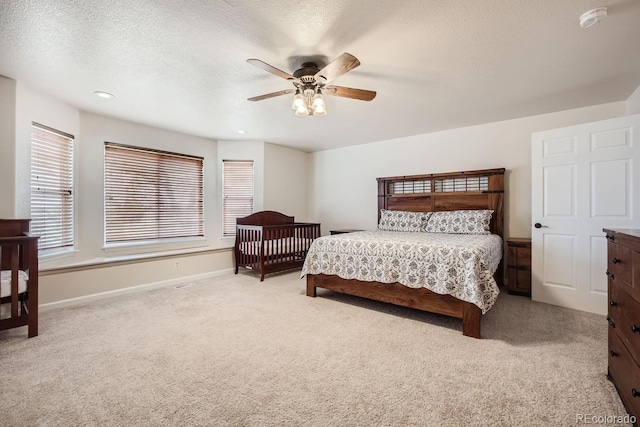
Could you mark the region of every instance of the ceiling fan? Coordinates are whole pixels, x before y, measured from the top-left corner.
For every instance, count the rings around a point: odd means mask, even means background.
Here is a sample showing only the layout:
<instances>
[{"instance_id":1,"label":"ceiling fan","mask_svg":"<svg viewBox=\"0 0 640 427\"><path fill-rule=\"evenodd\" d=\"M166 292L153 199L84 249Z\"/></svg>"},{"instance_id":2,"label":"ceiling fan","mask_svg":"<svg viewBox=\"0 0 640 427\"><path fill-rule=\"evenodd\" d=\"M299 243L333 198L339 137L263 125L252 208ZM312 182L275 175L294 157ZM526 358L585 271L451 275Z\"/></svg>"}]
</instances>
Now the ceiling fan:
<instances>
[{"instance_id":1,"label":"ceiling fan","mask_svg":"<svg viewBox=\"0 0 640 427\"><path fill-rule=\"evenodd\" d=\"M270 65L258 59L248 59L247 62L255 66L292 82L295 88L280 91L249 98L248 101L258 101L295 92L292 107L295 111L295 116L307 116L311 114L318 116L323 116L327 114L326 106L324 102L323 94L367 101L371 101L376 96L376 92L367 90L331 85L327 84L360 65L359 59L348 53L344 53L320 70L315 62L305 62L292 75Z\"/></svg>"}]
</instances>

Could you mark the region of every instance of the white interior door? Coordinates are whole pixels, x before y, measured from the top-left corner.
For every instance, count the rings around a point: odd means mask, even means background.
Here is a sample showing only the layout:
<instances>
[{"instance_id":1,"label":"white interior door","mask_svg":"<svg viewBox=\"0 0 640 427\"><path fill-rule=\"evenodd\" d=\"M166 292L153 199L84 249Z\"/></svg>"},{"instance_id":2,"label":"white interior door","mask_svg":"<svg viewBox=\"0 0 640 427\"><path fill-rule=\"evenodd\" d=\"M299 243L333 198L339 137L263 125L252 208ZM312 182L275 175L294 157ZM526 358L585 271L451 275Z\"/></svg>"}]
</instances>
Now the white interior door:
<instances>
[{"instance_id":1,"label":"white interior door","mask_svg":"<svg viewBox=\"0 0 640 427\"><path fill-rule=\"evenodd\" d=\"M606 252L608 247L602 228L632 228L640 226L640 174L635 163L640 162L640 114L532 134L532 300L602 314L607 312Z\"/></svg>"}]
</instances>

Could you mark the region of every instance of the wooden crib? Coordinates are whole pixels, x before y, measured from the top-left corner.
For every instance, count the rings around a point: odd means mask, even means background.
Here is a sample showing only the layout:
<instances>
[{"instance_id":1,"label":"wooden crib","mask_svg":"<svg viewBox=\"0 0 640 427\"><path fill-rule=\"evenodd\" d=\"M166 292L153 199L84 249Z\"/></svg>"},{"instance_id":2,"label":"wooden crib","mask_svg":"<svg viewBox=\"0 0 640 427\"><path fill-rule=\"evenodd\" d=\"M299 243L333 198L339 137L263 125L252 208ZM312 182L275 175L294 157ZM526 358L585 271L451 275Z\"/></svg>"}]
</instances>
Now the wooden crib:
<instances>
[{"instance_id":1,"label":"wooden crib","mask_svg":"<svg viewBox=\"0 0 640 427\"><path fill-rule=\"evenodd\" d=\"M0 220L0 269L1 273L0 290L0 303L2 307L0 318L0 330L28 325L28 338L38 336L38 256L37 237L29 235L29 219L13 219L11 220Z\"/></svg>"},{"instance_id":2,"label":"wooden crib","mask_svg":"<svg viewBox=\"0 0 640 427\"><path fill-rule=\"evenodd\" d=\"M240 267L248 268L260 273L260 280L263 281L266 274L302 267L308 250L313 240L320 236L320 223L296 223L293 216L289 216L273 211L261 211L243 218L237 218L235 248L235 273L237 274Z\"/></svg>"}]
</instances>

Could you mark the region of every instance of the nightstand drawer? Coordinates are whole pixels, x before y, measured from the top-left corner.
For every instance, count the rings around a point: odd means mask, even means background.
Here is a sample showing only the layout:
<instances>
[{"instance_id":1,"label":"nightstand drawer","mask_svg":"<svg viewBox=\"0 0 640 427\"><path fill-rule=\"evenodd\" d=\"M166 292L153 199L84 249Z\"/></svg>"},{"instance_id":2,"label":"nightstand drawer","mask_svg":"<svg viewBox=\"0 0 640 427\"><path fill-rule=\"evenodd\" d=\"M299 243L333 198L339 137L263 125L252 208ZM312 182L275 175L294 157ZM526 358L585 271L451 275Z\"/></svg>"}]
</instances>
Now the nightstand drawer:
<instances>
[{"instance_id":1,"label":"nightstand drawer","mask_svg":"<svg viewBox=\"0 0 640 427\"><path fill-rule=\"evenodd\" d=\"M508 251L508 266L514 266L527 268L531 268L531 248L527 247L509 246Z\"/></svg>"},{"instance_id":2,"label":"nightstand drawer","mask_svg":"<svg viewBox=\"0 0 640 427\"><path fill-rule=\"evenodd\" d=\"M508 289L509 293L513 293L531 295L531 240L522 238L513 238L507 240L507 269Z\"/></svg>"},{"instance_id":3,"label":"nightstand drawer","mask_svg":"<svg viewBox=\"0 0 640 427\"><path fill-rule=\"evenodd\" d=\"M508 276L508 288L510 292L515 292L525 294L531 294L531 272L528 270L521 270L514 268L508 268L507 274Z\"/></svg>"}]
</instances>

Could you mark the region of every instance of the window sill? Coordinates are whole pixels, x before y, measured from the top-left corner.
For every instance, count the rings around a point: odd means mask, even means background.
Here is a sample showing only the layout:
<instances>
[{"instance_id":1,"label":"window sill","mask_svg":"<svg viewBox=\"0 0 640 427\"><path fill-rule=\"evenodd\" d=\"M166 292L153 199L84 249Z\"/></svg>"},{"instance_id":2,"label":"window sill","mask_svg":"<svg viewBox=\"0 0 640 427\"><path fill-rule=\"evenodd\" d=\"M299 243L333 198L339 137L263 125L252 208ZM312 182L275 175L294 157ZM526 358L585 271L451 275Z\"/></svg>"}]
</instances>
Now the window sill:
<instances>
[{"instance_id":1,"label":"window sill","mask_svg":"<svg viewBox=\"0 0 640 427\"><path fill-rule=\"evenodd\" d=\"M45 275L77 271L116 266L163 259L172 258L208 253L220 253L230 251L234 248L227 247L219 248L213 248L208 247L204 248L194 248L186 250L178 250L158 252L149 252L142 254L134 254L96 258L84 261L51 267L40 267L39 271L41 275Z\"/></svg>"},{"instance_id":2,"label":"window sill","mask_svg":"<svg viewBox=\"0 0 640 427\"><path fill-rule=\"evenodd\" d=\"M79 252L77 249L72 248L66 250L51 252L44 251L38 254L38 260L41 262L49 262L55 260L73 257Z\"/></svg>"},{"instance_id":3,"label":"window sill","mask_svg":"<svg viewBox=\"0 0 640 427\"><path fill-rule=\"evenodd\" d=\"M171 239L151 241L141 242L129 242L105 245L102 249L105 253L117 255L119 254L124 256L131 255L135 255L161 252L166 251L180 250L205 247L208 246L207 239L200 237L196 238L191 238Z\"/></svg>"}]
</instances>

